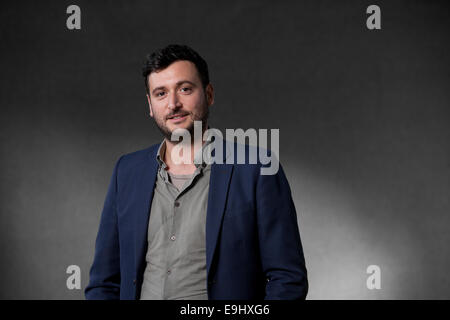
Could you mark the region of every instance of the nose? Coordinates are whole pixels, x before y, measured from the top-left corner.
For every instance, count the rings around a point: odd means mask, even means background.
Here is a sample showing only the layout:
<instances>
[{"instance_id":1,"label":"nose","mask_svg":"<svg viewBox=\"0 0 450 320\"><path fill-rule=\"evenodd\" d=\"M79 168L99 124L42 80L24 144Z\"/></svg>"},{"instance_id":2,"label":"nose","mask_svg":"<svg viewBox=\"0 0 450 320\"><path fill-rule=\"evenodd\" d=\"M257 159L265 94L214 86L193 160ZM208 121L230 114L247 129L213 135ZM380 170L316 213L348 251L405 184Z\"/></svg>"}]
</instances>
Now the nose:
<instances>
[{"instance_id":1,"label":"nose","mask_svg":"<svg viewBox=\"0 0 450 320\"><path fill-rule=\"evenodd\" d=\"M169 93L168 106L169 109L174 110L180 107L181 107L181 102L180 102L178 97L176 93L177 92L171 92L173 93Z\"/></svg>"}]
</instances>

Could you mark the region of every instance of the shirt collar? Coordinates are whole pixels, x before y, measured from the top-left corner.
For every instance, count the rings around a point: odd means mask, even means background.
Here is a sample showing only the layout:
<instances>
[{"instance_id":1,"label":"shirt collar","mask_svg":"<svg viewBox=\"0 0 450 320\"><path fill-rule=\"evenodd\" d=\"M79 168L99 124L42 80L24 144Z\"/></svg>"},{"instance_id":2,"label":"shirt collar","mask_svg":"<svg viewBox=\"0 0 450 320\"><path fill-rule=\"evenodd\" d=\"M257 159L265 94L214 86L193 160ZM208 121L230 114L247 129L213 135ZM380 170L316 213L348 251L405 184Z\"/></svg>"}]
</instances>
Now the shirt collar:
<instances>
[{"instance_id":1,"label":"shirt collar","mask_svg":"<svg viewBox=\"0 0 450 320\"><path fill-rule=\"evenodd\" d=\"M206 167L209 162L205 162L207 158L211 157L210 153L205 151L208 145L212 142L210 138L210 132L212 131L207 131L206 137L205 135L206 140L202 146L201 151L201 153L197 153L194 158L194 164L197 168L202 167ZM163 160L165 156L166 148L166 140L164 139L161 143L159 147L157 152L156 159L161 169L165 169L167 168L167 164ZM200 164L200 157L202 157L201 162ZM208 128L209 130L209 125Z\"/></svg>"}]
</instances>

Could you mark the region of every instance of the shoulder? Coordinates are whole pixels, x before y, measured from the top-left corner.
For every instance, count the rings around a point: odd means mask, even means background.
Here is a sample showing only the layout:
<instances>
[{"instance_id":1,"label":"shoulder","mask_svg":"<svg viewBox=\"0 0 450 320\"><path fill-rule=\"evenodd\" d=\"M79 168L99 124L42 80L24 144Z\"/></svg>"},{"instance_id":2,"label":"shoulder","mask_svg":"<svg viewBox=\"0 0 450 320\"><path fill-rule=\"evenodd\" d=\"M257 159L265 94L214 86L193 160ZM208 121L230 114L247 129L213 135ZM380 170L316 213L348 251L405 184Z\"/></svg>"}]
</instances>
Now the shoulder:
<instances>
[{"instance_id":1,"label":"shoulder","mask_svg":"<svg viewBox=\"0 0 450 320\"><path fill-rule=\"evenodd\" d=\"M279 161L278 152L264 147L245 144L227 140L225 140L224 147L225 160L226 164L233 165L235 169L238 173L246 175L250 174L256 177L260 175L273 175L277 174L280 167Z\"/></svg>"},{"instance_id":2,"label":"shoulder","mask_svg":"<svg viewBox=\"0 0 450 320\"><path fill-rule=\"evenodd\" d=\"M126 171L142 164L147 164L152 161L152 160L156 162L156 156L160 143L158 143L146 148L121 155L116 164L120 171Z\"/></svg>"}]
</instances>

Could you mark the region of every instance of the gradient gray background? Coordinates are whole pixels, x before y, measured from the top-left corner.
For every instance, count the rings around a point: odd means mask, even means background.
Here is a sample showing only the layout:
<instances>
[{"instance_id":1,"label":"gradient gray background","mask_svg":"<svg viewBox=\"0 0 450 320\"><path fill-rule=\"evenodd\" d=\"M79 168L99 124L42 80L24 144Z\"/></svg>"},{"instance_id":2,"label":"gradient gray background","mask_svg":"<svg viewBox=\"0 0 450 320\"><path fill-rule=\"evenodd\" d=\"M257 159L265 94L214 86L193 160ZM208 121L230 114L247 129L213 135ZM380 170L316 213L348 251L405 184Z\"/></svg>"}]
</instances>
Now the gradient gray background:
<instances>
[{"instance_id":1,"label":"gradient gray background","mask_svg":"<svg viewBox=\"0 0 450 320\"><path fill-rule=\"evenodd\" d=\"M0 74L1 136L0 299L83 299L83 291L66 289L67 265L80 265L82 272L82 290L87 285L101 210L113 167L120 155L144 148L162 139L148 112L141 70L145 54L170 43L183 43L192 46L207 60L217 100L211 111L211 125L220 128L280 128L280 157L292 188L310 281L309 299L413 299L450 298L450 258L447 246L450 241L449 113L450 99L449 37L450 11L445 2L425 1L193 1L65 1L41 2L9 1L0 11L1 70ZM382 31L369 31L366 27L366 7L377 3L382 9ZM66 9L71 3L81 6L82 30L70 32L66 27ZM381 290L367 290L366 285L366 267L372 263L381 267Z\"/></svg>"}]
</instances>

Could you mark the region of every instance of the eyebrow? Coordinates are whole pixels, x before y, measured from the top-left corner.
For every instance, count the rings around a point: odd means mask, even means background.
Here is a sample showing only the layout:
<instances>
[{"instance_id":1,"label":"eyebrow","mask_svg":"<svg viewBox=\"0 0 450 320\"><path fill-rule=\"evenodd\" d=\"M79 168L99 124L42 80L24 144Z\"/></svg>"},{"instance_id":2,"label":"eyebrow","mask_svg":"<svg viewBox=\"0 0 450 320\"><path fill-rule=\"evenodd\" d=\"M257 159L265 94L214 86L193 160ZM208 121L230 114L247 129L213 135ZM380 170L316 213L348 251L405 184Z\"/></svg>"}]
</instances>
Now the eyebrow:
<instances>
[{"instance_id":1,"label":"eyebrow","mask_svg":"<svg viewBox=\"0 0 450 320\"><path fill-rule=\"evenodd\" d=\"M192 82L188 80L181 80L177 82L176 85L178 87L185 83L191 84L192 86L196 86L195 83ZM152 90L152 94L153 94L158 90L165 89L165 87L164 86L160 86L158 87L157 87Z\"/></svg>"}]
</instances>

